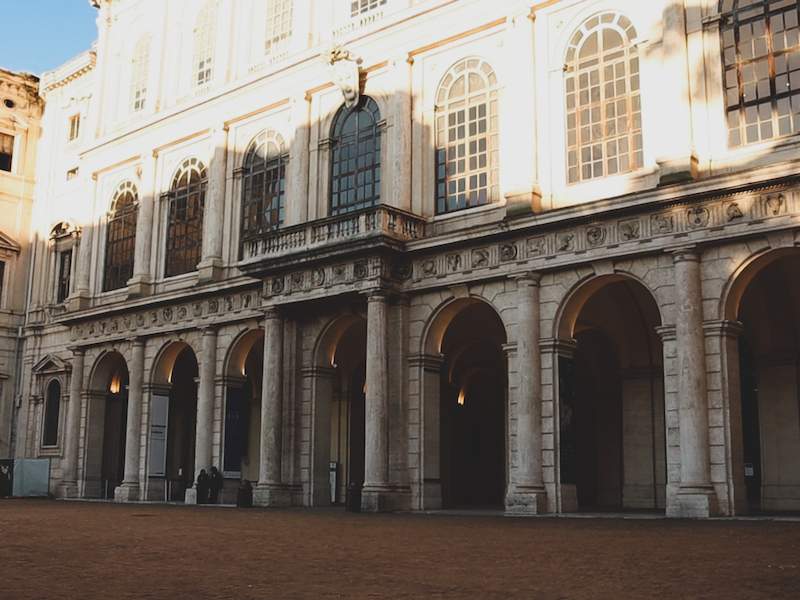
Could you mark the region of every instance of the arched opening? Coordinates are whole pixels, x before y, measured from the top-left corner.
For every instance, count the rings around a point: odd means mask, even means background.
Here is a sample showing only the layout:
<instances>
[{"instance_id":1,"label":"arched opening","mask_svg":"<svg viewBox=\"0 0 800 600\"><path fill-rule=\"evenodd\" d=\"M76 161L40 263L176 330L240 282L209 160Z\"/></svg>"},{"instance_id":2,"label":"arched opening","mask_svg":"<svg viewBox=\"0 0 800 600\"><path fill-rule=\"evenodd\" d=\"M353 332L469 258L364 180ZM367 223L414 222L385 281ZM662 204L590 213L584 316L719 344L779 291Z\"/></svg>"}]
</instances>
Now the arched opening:
<instances>
[{"instance_id":1,"label":"arched opening","mask_svg":"<svg viewBox=\"0 0 800 600\"><path fill-rule=\"evenodd\" d=\"M88 497L113 498L115 488L122 484L124 472L129 377L126 361L118 351L103 353L93 370L89 388L90 393L87 417L87 447L84 468L84 495Z\"/></svg>"},{"instance_id":2,"label":"arched opening","mask_svg":"<svg viewBox=\"0 0 800 600\"><path fill-rule=\"evenodd\" d=\"M352 510L360 510L362 489L365 476L365 393L366 355L366 321L362 316L348 315L337 319L326 328L317 347L314 384L315 430L314 468L315 472L312 499L314 505L345 505Z\"/></svg>"},{"instance_id":3,"label":"arched opening","mask_svg":"<svg viewBox=\"0 0 800 600\"><path fill-rule=\"evenodd\" d=\"M259 476L261 401L263 370L264 336L263 330L258 329L247 331L238 338L232 347L226 364L224 425L223 430L223 473L226 479L247 480L254 484L258 481Z\"/></svg>"},{"instance_id":4,"label":"arched opening","mask_svg":"<svg viewBox=\"0 0 800 600\"><path fill-rule=\"evenodd\" d=\"M197 406L198 365L194 351L186 342L173 342L163 349L154 367L150 411L149 491L148 498L157 500L184 501L185 490L193 485Z\"/></svg>"},{"instance_id":5,"label":"arched opening","mask_svg":"<svg viewBox=\"0 0 800 600\"><path fill-rule=\"evenodd\" d=\"M611 276L595 279L583 286L572 296L561 319L560 337L575 340L574 354L559 356L560 477L562 494L562 510L616 510L623 509L664 510L666 500L666 451L662 345L656 330L661 323L659 310L652 296L643 285L629 278Z\"/></svg>"},{"instance_id":6,"label":"arched opening","mask_svg":"<svg viewBox=\"0 0 800 600\"><path fill-rule=\"evenodd\" d=\"M421 363L421 387L424 430L423 435L423 462L421 507L426 509L449 508L502 508L507 482L507 363L503 347L507 340L505 328L496 311L487 303L476 298L464 298L449 302L438 311L426 330Z\"/></svg>"},{"instance_id":7,"label":"arched opening","mask_svg":"<svg viewBox=\"0 0 800 600\"><path fill-rule=\"evenodd\" d=\"M745 491L750 511L756 512L800 511L800 252L774 253L752 267L758 271L743 274L747 279L736 315L744 327L739 342L739 357L741 392L741 433Z\"/></svg>"},{"instance_id":8,"label":"arched opening","mask_svg":"<svg viewBox=\"0 0 800 600\"><path fill-rule=\"evenodd\" d=\"M505 329L498 315L487 303L479 302L464 306L450 322L442 339L441 352L444 358L441 377L440 412L442 503L445 508L503 507L506 483L506 364L503 347L506 342Z\"/></svg>"}]
</instances>

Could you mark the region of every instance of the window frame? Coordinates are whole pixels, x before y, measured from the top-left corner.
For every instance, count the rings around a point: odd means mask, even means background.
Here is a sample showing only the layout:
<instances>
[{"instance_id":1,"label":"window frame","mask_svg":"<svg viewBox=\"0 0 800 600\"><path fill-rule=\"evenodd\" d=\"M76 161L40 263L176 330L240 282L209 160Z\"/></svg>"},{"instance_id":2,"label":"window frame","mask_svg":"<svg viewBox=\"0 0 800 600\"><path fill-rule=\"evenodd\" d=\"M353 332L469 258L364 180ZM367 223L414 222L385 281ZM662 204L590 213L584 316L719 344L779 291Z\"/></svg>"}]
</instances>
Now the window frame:
<instances>
[{"instance_id":1,"label":"window frame","mask_svg":"<svg viewBox=\"0 0 800 600\"><path fill-rule=\"evenodd\" d=\"M127 286L127 282L133 275L135 256L135 246L139 204L138 189L132 181L128 180L120 184L114 194L109 211L106 216L103 273L101 292L111 292L123 289ZM125 261L119 260L119 256L124 256L125 248L129 248L129 258ZM115 251L118 245L121 251Z\"/></svg>"},{"instance_id":2,"label":"window frame","mask_svg":"<svg viewBox=\"0 0 800 600\"><path fill-rule=\"evenodd\" d=\"M205 196L208 184L208 171L203 162L196 158L190 158L183 161L173 177L170 190L161 196L167 202L166 211L164 242L165 249L163 267L163 275L164 279L195 273L202 256L203 230ZM192 210L191 218L179 220L176 216L179 211L188 212ZM178 262L177 253L188 250L192 254ZM182 226L188 229L177 238L177 228ZM193 240L190 236L192 228L199 234ZM180 240L189 240L189 244L175 244ZM188 178L185 184L181 183L184 178ZM189 206L190 202L200 206ZM186 203L182 208L179 203Z\"/></svg>"},{"instance_id":3,"label":"window frame","mask_svg":"<svg viewBox=\"0 0 800 600\"><path fill-rule=\"evenodd\" d=\"M460 59L449 67L436 89L433 132L434 138L434 216L440 217L500 203L499 169L500 135L499 113L500 91L496 72L487 60L473 55ZM458 152L461 146L464 150L463 158L456 157L456 163L462 162L466 170L455 173L448 173L448 152ZM459 181L464 183L463 204L456 200L456 205L450 206L450 188L452 183L458 188ZM452 95L454 88L463 78L464 92L456 97ZM470 84L473 76L478 77L484 86L473 91ZM473 203L468 199L473 193L477 193L478 201ZM485 187L485 201L480 201L480 189ZM472 179L476 185L475 189L465 189ZM475 167L466 168L473 159L477 161ZM481 122L485 123L485 131L479 131ZM481 155L485 158L485 165L480 165ZM471 125L475 125L475 134L470 133ZM463 121L458 121L458 115L463 112ZM451 139L451 129L455 129L455 137ZM483 150L479 149L482 141L486 144ZM469 117L474 109L475 120ZM486 182L481 186L481 176ZM463 130L463 135L459 135L459 130Z\"/></svg>"},{"instance_id":4,"label":"window frame","mask_svg":"<svg viewBox=\"0 0 800 600\"><path fill-rule=\"evenodd\" d=\"M78 140L80 136L81 124L81 113L77 113L72 115L68 119L68 142L74 142Z\"/></svg>"},{"instance_id":5,"label":"window frame","mask_svg":"<svg viewBox=\"0 0 800 600\"><path fill-rule=\"evenodd\" d=\"M41 429L40 448L50 450L59 448L61 439L61 429L62 411L61 406L63 402L63 383L59 377L53 377L48 379L44 387ZM48 422L54 429L55 440L48 440ZM51 396L51 390L54 384L58 386L58 392L57 396ZM54 419L48 419L51 413L51 406L54 405L56 411Z\"/></svg>"},{"instance_id":6,"label":"window frame","mask_svg":"<svg viewBox=\"0 0 800 600\"><path fill-rule=\"evenodd\" d=\"M800 54L800 23L795 24L792 30L797 32L798 42L793 46L775 52L772 30L772 21L775 16L789 14L794 10L798 22L800 22L800 2L772 9L773 0L757 0L752 4L740 8L738 0L720 0L717 6L720 19L719 28L721 93L724 116L724 129L726 136L724 147L733 152L771 142L783 142L800 133L800 68L792 71L788 63L788 56ZM765 54L743 59L741 49L741 27L754 24L760 21L764 23ZM757 89L759 79L755 80L755 101L746 100L744 70L751 65L755 73L756 64L765 58L767 62L769 90L768 96L760 96ZM798 88L793 91L790 86L788 92L778 93L778 75L776 69L776 58L786 57L786 82L789 87L793 73L798 79ZM784 118L788 119L790 132L780 134L781 117L778 107L782 99L788 102L788 111ZM728 86L728 71L734 71L736 79L737 105L729 105L729 93L733 88ZM726 48L726 34L732 30L733 44L732 62L728 62ZM769 98L770 121L763 121L759 115L759 109ZM757 120L750 126L746 121L748 108L755 108ZM759 138L747 141L749 127L755 127ZM731 126L731 116L732 112L738 112L738 125L734 131ZM798 112L792 114L791 107L793 97L797 99ZM767 122L772 133L762 138L763 128ZM746 15L740 18L741 13L750 13L761 8L761 13ZM738 142L733 142L734 135L738 138Z\"/></svg>"},{"instance_id":7,"label":"window frame","mask_svg":"<svg viewBox=\"0 0 800 600\"><path fill-rule=\"evenodd\" d=\"M0 130L0 142L5 138L10 139L10 153L2 151L3 145L1 142L0 144L0 157L7 156L8 165L8 169L0 167L0 172L14 173L16 148L16 135L12 132ZM2 159L0 159L0 166L2 164Z\"/></svg>"},{"instance_id":8,"label":"window frame","mask_svg":"<svg viewBox=\"0 0 800 600\"><path fill-rule=\"evenodd\" d=\"M381 204L383 176L382 176L385 121L381 117L380 108L377 102L369 96L361 95L357 104L351 108L342 105L336 112L330 128L329 151L328 216L336 216L373 208ZM360 159L368 157L367 153L359 153L359 146L366 141L372 141L372 148L369 154L372 158L369 164L360 165ZM338 200L341 193L355 191L355 201L342 203ZM356 129L352 132L343 131L351 118L356 118ZM368 198L359 200L359 190L363 188L366 194L368 184L372 190ZM354 170L349 164L345 173L340 171L342 164L355 160ZM362 113L371 122L362 127L359 122L359 117ZM370 183L358 183L359 176L369 174ZM340 185L343 181L354 184L342 190ZM349 153L354 147L356 152L355 159L349 157ZM347 177L353 177L352 183L347 181Z\"/></svg>"},{"instance_id":9,"label":"window frame","mask_svg":"<svg viewBox=\"0 0 800 600\"><path fill-rule=\"evenodd\" d=\"M619 176L628 176L644 169L645 158L641 76L641 59L637 46L638 35L631 19L624 14L614 11L603 11L583 20L572 36L565 56L562 101L564 113L564 177L567 186L577 186ZM610 51L604 49L602 36L605 30L613 30L621 39L623 44ZM598 50L587 59L580 56L584 44L596 35ZM619 133L620 118L618 110L624 103L626 126L624 134ZM589 86L586 91L587 101L581 102L581 81L584 77ZM580 134L583 129L589 130L589 138L585 142ZM597 138L592 130L598 125L603 133ZM616 87L624 81L625 90L621 95ZM596 100L591 97L594 87L599 95ZM624 71L622 78L616 73L621 65ZM581 121L582 115L590 115L587 123ZM608 69L612 69L612 80L607 79ZM619 163L622 159L628 161L624 169ZM625 142L626 151L619 150L619 145ZM608 130L609 122L613 123L613 133ZM612 95L607 95L609 85L613 88ZM612 143L616 149L613 153L608 150ZM596 111L598 121L590 120ZM610 117L608 112L611 105L614 111ZM614 162L614 172L608 172ZM596 84L591 78L596 73ZM593 153L599 148L599 156ZM584 156L588 150L589 158Z\"/></svg>"},{"instance_id":10,"label":"window frame","mask_svg":"<svg viewBox=\"0 0 800 600\"><path fill-rule=\"evenodd\" d=\"M286 178L289 159L288 149L281 135L272 130L264 130L255 137L247 147L241 167L235 174L240 180L241 187L240 192L239 253L241 258L245 243L270 232L276 231L284 226L286 214ZM269 213L274 214L277 210L277 223L270 219L267 225L259 218L256 227L249 227L248 208L254 204L266 203L268 189L272 194ZM260 174L262 194L260 199L256 200L252 197L252 187L258 180ZM262 207L257 213L263 217L265 211ZM262 155L258 155L259 148L266 148ZM254 166L253 161L259 158L260 164ZM273 188L277 184L277 196ZM277 198L277 207L272 206ZM267 149L274 148L272 152Z\"/></svg>"},{"instance_id":11,"label":"window frame","mask_svg":"<svg viewBox=\"0 0 800 600\"><path fill-rule=\"evenodd\" d=\"M201 90L211 84L215 76L215 68L216 38L217 30L216 26L217 8L217 0L207 0L198 13L195 22L193 33L193 45L191 75L191 88L197 90Z\"/></svg>"}]
</instances>

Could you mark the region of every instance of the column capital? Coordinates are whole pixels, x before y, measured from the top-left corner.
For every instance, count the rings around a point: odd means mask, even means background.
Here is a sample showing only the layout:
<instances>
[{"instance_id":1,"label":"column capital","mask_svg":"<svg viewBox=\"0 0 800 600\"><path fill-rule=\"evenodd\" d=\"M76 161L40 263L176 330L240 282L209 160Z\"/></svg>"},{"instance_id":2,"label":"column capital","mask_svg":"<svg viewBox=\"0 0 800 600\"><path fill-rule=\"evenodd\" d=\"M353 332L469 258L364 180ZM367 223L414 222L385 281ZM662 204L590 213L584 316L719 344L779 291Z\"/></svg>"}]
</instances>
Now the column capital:
<instances>
[{"instance_id":1,"label":"column capital","mask_svg":"<svg viewBox=\"0 0 800 600\"><path fill-rule=\"evenodd\" d=\"M577 347L577 342L573 339L545 338L547 339L540 339L540 347L541 351L552 354L556 354L568 358L572 358Z\"/></svg>"},{"instance_id":2,"label":"column capital","mask_svg":"<svg viewBox=\"0 0 800 600\"><path fill-rule=\"evenodd\" d=\"M67 348L73 355L75 357L82 357L85 355L86 351L86 347L80 346L71 346Z\"/></svg>"},{"instance_id":3,"label":"column capital","mask_svg":"<svg viewBox=\"0 0 800 600\"><path fill-rule=\"evenodd\" d=\"M700 262L700 253L698 247L695 245L687 245L667 250L667 252L673 256L673 263L688 262Z\"/></svg>"},{"instance_id":4,"label":"column capital","mask_svg":"<svg viewBox=\"0 0 800 600\"><path fill-rule=\"evenodd\" d=\"M426 371L433 372L439 372L444 362L444 356L441 354L431 354L419 353L421 354L409 355L408 360L409 366L416 368L419 367Z\"/></svg>"},{"instance_id":5,"label":"column capital","mask_svg":"<svg viewBox=\"0 0 800 600\"><path fill-rule=\"evenodd\" d=\"M206 336L214 335L215 336L217 335L219 327L216 325L208 324L210 325L203 325L199 327L200 331L201 331L201 335Z\"/></svg>"},{"instance_id":6,"label":"column capital","mask_svg":"<svg viewBox=\"0 0 800 600\"><path fill-rule=\"evenodd\" d=\"M744 331L742 323L738 321L721 319L723 320L707 321L703 324L703 329L706 336L716 336L737 339L741 336Z\"/></svg>"},{"instance_id":7,"label":"column capital","mask_svg":"<svg viewBox=\"0 0 800 600\"><path fill-rule=\"evenodd\" d=\"M515 355L517 351L518 346L517 342L511 342L502 345L501 348L507 357Z\"/></svg>"},{"instance_id":8,"label":"column capital","mask_svg":"<svg viewBox=\"0 0 800 600\"><path fill-rule=\"evenodd\" d=\"M271 305L264 308L264 320L280 320L284 317L281 309L278 305Z\"/></svg>"},{"instance_id":9,"label":"column capital","mask_svg":"<svg viewBox=\"0 0 800 600\"><path fill-rule=\"evenodd\" d=\"M146 343L146 338L142 336L133 336L125 340L133 346L144 346Z\"/></svg>"},{"instance_id":10,"label":"column capital","mask_svg":"<svg viewBox=\"0 0 800 600\"><path fill-rule=\"evenodd\" d=\"M523 287L539 287L542 275L537 272L530 271L522 273L509 275L509 278L516 281L518 288Z\"/></svg>"},{"instance_id":11,"label":"column capital","mask_svg":"<svg viewBox=\"0 0 800 600\"><path fill-rule=\"evenodd\" d=\"M305 378L333 378L336 372L335 368L320 366L301 367L301 375Z\"/></svg>"},{"instance_id":12,"label":"column capital","mask_svg":"<svg viewBox=\"0 0 800 600\"><path fill-rule=\"evenodd\" d=\"M663 325L655 328L656 333L661 339L662 343L669 341L675 341L676 337L676 325Z\"/></svg>"},{"instance_id":13,"label":"column capital","mask_svg":"<svg viewBox=\"0 0 800 600\"><path fill-rule=\"evenodd\" d=\"M367 298L367 302L370 303L375 302L386 303L388 299L389 294L387 290L380 288L372 290L370 290L363 293Z\"/></svg>"}]
</instances>

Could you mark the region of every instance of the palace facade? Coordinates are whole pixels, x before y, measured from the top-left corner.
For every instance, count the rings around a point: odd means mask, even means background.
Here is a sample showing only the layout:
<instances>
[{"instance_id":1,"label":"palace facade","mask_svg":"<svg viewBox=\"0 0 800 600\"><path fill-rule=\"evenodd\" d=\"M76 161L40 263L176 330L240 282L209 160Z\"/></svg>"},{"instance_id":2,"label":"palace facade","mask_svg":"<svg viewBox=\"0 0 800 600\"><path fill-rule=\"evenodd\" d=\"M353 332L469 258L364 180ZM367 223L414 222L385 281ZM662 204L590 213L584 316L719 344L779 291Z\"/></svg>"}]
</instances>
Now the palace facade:
<instances>
[{"instance_id":1,"label":"palace facade","mask_svg":"<svg viewBox=\"0 0 800 600\"><path fill-rule=\"evenodd\" d=\"M59 496L193 502L196 474L215 465L226 475L225 499L231 502L242 479L254 482L256 504L266 506L350 504L369 511L496 507L517 515L594 510L650 510L691 517L800 510L800 152L800 2L793 0L351 0L93 0L99 12L97 45L40 80L45 106L33 222L33 253L14 429L14 456L51 458L51 490Z\"/></svg>"}]
</instances>

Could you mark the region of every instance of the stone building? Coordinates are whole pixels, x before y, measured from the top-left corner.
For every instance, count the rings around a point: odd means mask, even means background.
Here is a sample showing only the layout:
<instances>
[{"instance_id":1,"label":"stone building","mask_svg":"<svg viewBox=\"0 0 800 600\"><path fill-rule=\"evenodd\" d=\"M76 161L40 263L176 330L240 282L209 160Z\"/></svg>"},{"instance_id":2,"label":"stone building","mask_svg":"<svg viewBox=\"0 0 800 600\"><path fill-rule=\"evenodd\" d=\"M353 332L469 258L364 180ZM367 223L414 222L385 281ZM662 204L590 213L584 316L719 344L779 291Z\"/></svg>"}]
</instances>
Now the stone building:
<instances>
[{"instance_id":1,"label":"stone building","mask_svg":"<svg viewBox=\"0 0 800 600\"><path fill-rule=\"evenodd\" d=\"M32 208L34 200L35 169L37 145L40 133L39 124L43 107L39 94L39 79L33 75L0 69L0 459L11 456L14 414L18 399L22 334L26 305L27 277L30 267L30 237Z\"/></svg>"},{"instance_id":2,"label":"stone building","mask_svg":"<svg viewBox=\"0 0 800 600\"><path fill-rule=\"evenodd\" d=\"M53 491L64 496L193 501L195 475L215 464L224 473L229 501L242 478L254 482L256 503L267 506L358 504L365 510L495 506L515 515L603 509L651 509L676 517L800 509L800 411L798 387L800 195L796 184L800 125L800 4L795 0L504 0L190 0L98 0L97 47L43 78L45 146L35 219L36 250L26 324L21 405L17 415L17 456L51 456Z\"/></svg>"}]
</instances>

